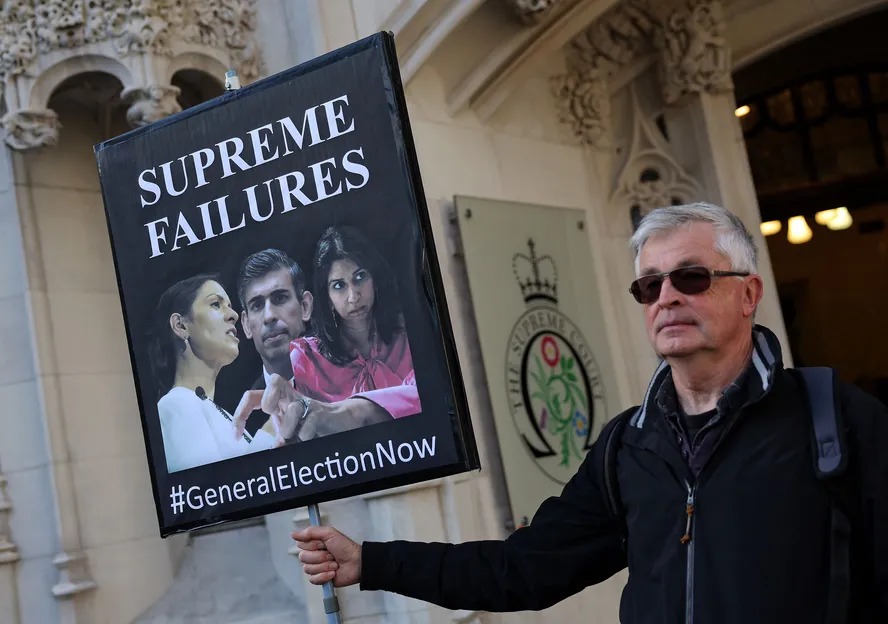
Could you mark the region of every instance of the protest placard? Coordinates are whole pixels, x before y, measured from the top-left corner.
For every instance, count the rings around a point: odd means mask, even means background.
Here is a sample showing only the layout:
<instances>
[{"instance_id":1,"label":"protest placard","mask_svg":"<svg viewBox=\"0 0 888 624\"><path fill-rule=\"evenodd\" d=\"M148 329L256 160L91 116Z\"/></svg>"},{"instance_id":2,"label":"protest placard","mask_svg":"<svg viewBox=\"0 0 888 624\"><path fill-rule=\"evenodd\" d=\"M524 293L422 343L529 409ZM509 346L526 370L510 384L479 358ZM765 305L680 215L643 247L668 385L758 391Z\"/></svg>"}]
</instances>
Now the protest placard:
<instances>
[{"instance_id":1,"label":"protest placard","mask_svg":"<svg viewBox=\"0 0 888 624\"><path fill-rule=\"evenodd\" d=\"M155 123L95 146L161 535L476 469L479 465L391 35L380 33Z\"/></svg>"}]
</instances>

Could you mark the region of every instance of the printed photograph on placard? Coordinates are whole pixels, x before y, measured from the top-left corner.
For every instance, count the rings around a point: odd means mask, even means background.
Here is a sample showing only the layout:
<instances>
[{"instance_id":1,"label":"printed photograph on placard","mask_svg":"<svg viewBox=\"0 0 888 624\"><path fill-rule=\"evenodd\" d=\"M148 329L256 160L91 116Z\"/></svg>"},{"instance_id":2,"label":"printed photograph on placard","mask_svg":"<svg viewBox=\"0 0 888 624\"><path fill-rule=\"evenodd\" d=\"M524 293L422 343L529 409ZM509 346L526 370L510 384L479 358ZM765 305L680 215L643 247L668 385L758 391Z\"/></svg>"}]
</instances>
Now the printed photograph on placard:
<instances>
[{"instance_id":1,"label":"printed photograph on placard","mask_svg":"<svg viewBox=\"0 0 888 624\"><path fill-rule=\"evenodd\" d=\"M95 147L161 535L400 485L475 468L478 460L400 82L391 34L381 33Z\"/></svg>"},{"instance_id":2,"label":"printed photograph on placard","mask_svg":"<svg viewBox=\"0 0 888 624\"><path fill-rule=\"evenodd\" d=\"M241 263L230 295L220 274L203 273L178 280L160 295L148 347L158 392L157 403L168 473L378 422L412 415L422 411L394 272L373 242L359 228L345 225L327 227L316 243L308 273L286 251L270 248L251 253ZM243 349L254 348L262 363L261 374L245 392L232 414L214 400L218 374L237 359ZM351 413L339 417L337 411L350 409ZM238 324L247 344L239 338Z\"/></svg>"}]
</instances>

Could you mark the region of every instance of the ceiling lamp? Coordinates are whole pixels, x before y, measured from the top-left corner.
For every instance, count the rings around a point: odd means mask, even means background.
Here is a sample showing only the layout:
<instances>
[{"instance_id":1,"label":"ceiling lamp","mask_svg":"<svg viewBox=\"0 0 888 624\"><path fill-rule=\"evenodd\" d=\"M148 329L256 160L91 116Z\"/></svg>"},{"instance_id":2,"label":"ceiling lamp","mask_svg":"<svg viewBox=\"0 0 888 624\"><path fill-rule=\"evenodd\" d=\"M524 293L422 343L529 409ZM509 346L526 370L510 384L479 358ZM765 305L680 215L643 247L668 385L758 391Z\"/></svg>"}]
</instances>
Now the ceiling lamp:
<instances>
[{"instance_id":1,"label":"ceiling lamp","mask_svg":"<svg viewBox=\"0 0 888 624\"><path fill-rule=\"evenodd\" d=\"M735 110L735 116L739 118L749 114L751 110L749 105L742 105Z\"/></svg>"},{"instance_id":2,"label":"ceiling lamp","mask_svg":"<svg viewBox=\"0 0 888 624\"><path fill-rule=\"evenodd\" d=\"M836 217L837 213L839 209L829 209L827 210L820 211L815 214L815 220L817 224L825 226Z\"/></svg>"},{"instance_id":3,"label":"ceiling lamp","mask_svg":"<svg viewBox=\"0 0 888 624\"><path fill-rule=\"evenodd\" d=\"M776 234L780 232L782 228L782 222L778 220L774 220L772 221L762 222L760 225L760 230L763 236L770 236Z\"/></svg>"},{"instance_id":4,"label":"ceiling lamp","mask_svg":"<svg viewBox=\"0 0 888 624\"><path fill-rule=\"evenodd\" d=\"M840 207L835 210L835 216L825 225L831 230L843 230L848 228L852 225L853 221L847 207Z\"/></svg>"},{"instance_id":5,"label":"ceiling lamp","mask_svg":"<svg viewBox=\"0 0 888 624\"><path fill-rule=\"evenodd\" d=\"M793 244L801 244L807 242L812 238L813 234L804 217L805 216L794 216L789 219L788 226L787 240Z\"/></svg>"}]
</instances>

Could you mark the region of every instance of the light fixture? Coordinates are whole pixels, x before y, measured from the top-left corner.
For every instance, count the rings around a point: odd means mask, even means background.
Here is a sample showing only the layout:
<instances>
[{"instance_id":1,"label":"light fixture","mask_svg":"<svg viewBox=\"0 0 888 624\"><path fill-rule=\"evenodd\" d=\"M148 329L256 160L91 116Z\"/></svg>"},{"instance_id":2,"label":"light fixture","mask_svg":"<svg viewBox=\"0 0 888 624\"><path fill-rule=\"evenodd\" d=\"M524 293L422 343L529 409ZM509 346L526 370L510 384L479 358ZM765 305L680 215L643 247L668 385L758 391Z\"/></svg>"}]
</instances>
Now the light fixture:
<instances>
[{"instance_id":1,"label":"light fixture","mask_svg":"<svg viewBox=\"0 0 888 624\"><path fill-rule=\"evenodd\" d=\"M852 225L853 221L847 207L840 207L835 210L835 215L826 225L831 230L843 230L848 228Z\"/></svg>"},{"instance_id":2,"label":"light fixture","mask_svg":"<svg viewBox=\"0 0 888 624\"><path fill-rule=\"evenodd\" d=\"M815 214L815 221L817 224L825 226L836 217L837 213L839 209L828 209L826 210L820 211Z\"/></svg>"},{"instance_id":3,"label":"light fixture","mask_svg":"<svg viewBox=\"0 0 888 624\"><path fill-rule=\"evenodd\" d=\"M771 220L773 221L762 222L760 225L760 230L763 236L770 236L776 234L780 232L782 228L782 222L778 220Z\"/></svg>"},{"instance_id":4,"label":"light fixture","mask_svg":"<svg viewBox=\"0 0 888 624\"><path fill-rule=\"evenodd\" d=\"M807 242L812 238L813 234L804 217L805 216L794 216L789 219L788 226L787 240L793 244L799 244Z\"/></svg>"},{"instance_id":5,"label":"light fixture","mask_svg":"<svg viewBox=\"0 0 888 624\"><path fill-rule=\"evenodd\" d=\"M746 105L742 105L735 110L735 116L739 118L745 116L751 112L750 106Z\"/></svg>"}]
</instances>

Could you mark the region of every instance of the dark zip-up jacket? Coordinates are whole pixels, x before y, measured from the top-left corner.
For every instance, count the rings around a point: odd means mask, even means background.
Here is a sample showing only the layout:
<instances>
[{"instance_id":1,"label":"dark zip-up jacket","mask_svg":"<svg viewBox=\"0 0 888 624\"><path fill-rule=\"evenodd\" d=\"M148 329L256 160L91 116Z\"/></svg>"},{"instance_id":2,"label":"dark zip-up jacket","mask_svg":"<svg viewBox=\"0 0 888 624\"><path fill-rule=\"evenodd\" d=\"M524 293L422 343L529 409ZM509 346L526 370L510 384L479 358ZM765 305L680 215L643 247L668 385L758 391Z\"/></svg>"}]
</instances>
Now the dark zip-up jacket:
<instances>
[{"instance_id":1,"label":"dark zip-up jacket","mask_svg":"<svg viewBox=\"0 0 888 624\"><path fill-rule=\"evenodd\" d=\"M608 514L604 496L603 443L617 419L608 423L576 473L559 496L546 499L527 528L517 530L505 540L456 544L403 542L363 543L361 589L391 591L454 609L509 611L544 609L629 567L629 577L619 608L623 624L755 624L821 623L825 617L829 575L830 496L814 473L811 426L803 389L782 365L778 341L770 331L757 326L745 397L727 421L696 479L683 456L674 430L668 425L655 398L669 367L658 369L642 405L623 414L632 417L624 433L616 467L628 528L628 549L622 549L620 525ZM854 489L851 612L848 623L881 624L888 622L888 412L878 401L853 387L842 385L840 393L852 463L850 468ZM689 532L687 503L695 505Z\"/></svg>"}]
</instances>

